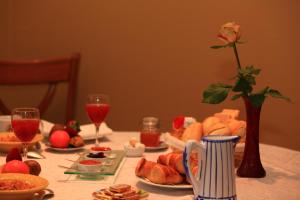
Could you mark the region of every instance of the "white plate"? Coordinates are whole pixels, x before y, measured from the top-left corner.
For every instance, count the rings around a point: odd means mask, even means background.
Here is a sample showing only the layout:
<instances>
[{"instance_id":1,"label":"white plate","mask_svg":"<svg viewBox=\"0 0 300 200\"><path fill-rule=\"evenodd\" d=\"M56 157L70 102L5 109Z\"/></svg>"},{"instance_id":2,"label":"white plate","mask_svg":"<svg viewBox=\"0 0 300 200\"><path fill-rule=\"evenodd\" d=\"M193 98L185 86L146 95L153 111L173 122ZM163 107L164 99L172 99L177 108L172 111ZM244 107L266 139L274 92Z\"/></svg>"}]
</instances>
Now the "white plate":
<instances>
[{"instance_id":1,"label":"white plate","mask_svg":"<svg viewBox=\"0 0 300 200\"><path fill-rule=\"evenodd\" d=\"M141 178L142 177L137 177L139 181L145 184L153 186L162 188L177 189L192 189L192 185L188 184L185 184L171 185L157 184L152 182L147 179Z\"/></svg>"},{"instance_id":2,"label":"white plate","mask_svg":"<svg viewBox=\"0 0 300 200\"><path fill-rule=\"evenodd\" d=\"M80 130L79 135L85 140L90 140L95 139L96 136L95 131L95 125L93 124L86 124L80 126L81 132ZM113 133L112 129L111 129L107 126L105 122L102 122L99 129L99 138L106 137L104 136L110 135ZM42 120L42 132L45 137L48 137L51 130L54 124L45 120Z\"/></svg>"},{"instance_id":3,"label":"white plate","mask_svg":"<svg viewBox=\"0 0 300 200\"><path fill-rule=\"evenodd\" d=\"M145 146L145 150L148 151L153 151L167 149L169 146L164 142L160 142L160 145L156 147L149 147Z\"/></svg>"},{"instance_id":4,"label":"white plate","mask_svg":"<svg viewBox=\"0 0 300 200\"><path fill-rule=\"evenodd\" d=\"M48 144L46 144L48 150L50 150L60 152L70 152L82 150L84 149L84 146L80 147L70 148L58 148L52 147Z\"/></svg>"}]
</instances>

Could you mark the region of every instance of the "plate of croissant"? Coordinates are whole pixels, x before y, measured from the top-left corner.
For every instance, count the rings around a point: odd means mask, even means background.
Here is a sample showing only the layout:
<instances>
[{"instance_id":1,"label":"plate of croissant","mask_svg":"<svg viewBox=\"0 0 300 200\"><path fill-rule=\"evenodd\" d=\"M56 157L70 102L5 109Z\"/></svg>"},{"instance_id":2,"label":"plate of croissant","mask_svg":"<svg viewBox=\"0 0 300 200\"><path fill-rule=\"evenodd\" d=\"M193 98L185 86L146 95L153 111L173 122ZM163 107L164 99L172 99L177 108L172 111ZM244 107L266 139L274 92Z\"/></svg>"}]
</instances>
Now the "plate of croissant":
<instances>
[{"instance_id":1,"label":"plate of croissant","mask_svg":"<svg viewBox=\"0 0 300 200\"><path fill-rule=\"evenodd\" d=\"M186 177L182 160L182 153L175 153L171 152L173 153L163 154L159 155L157 162L151 161L146 160L145 158L141 158L136 166L135 173L139 180L142 183L154 186L166 188L183 189L192 189L192 185L189 182L188 178ZM196 161L194 165L196 167Z\"/></svg>"}]
</instances>

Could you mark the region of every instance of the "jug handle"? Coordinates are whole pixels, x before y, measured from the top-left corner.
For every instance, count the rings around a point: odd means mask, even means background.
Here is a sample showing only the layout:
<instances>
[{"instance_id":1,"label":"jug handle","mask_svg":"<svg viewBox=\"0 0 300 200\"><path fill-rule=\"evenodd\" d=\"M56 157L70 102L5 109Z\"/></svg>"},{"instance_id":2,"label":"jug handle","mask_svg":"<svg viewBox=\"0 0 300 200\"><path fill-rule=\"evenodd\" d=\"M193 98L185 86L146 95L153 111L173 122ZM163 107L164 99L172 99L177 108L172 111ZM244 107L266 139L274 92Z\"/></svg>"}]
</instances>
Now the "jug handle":
<instances>
[{"instance_id":1,"label":"jug handle","mask_svg":"<svg viewBox=\"0 0 300 200\"><path fill-rule=\"evenodd\" d=\"M186 174L190 179L192 183L193 186L194 194L198 194L200 193L196 190L200 189L200 175L198 172L202 171L202 167L203 163L202 160L205 150L206 152L205 144L203 143L199 143L198 141L194 140L189 140L186 145L185 149L183 153L183 163L185 170ZM198 159L201 157L201 161L200 168L197 173L197 177L194 176L190 167L190 155L193 149L196 149L194 148L198 148ZM199 159L198 164L200 161ZM200 155L201 153L201 156Z\"/></svg>"}]
</instances>

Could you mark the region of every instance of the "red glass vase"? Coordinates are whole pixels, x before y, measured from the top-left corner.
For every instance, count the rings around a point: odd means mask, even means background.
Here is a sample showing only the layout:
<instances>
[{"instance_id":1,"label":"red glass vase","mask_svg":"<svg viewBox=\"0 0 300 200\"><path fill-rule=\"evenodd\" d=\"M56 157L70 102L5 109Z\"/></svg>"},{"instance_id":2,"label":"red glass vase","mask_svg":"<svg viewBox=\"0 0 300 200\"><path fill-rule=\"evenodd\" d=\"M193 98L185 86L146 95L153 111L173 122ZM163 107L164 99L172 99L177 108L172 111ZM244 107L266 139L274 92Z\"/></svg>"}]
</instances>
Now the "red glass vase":
<instances>
[{"instance_id":1,"label":"red glass vase","mask_svg":"<svg viewBox=\"0 0 300 200\"><path fill-rule=\"evenodd\" d=\"M260 159L259 144L259 126L261 107L257 107L253 105L247 96L243 97L245 103L247 119L246 136L245 146L243 158L241 163L237 171L237 175L240 177L256 178L260 178L265 177L266 173L263 167Z\"/></svg>"}]
</instances>

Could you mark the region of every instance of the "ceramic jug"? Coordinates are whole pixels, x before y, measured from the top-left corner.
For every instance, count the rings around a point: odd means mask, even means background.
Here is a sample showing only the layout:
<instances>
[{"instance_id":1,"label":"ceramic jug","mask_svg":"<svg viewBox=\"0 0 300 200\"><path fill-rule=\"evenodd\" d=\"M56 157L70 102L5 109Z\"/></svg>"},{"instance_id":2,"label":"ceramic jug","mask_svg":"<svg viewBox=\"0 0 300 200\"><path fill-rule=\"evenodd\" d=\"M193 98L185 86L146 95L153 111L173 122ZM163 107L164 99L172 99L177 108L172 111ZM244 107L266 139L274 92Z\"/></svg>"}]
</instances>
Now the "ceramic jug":
<instances>
[{"instance_id":1,"label":"ceramic jug","mask_svg":"<svg viewBox=\"0 0 300 200\"><path fill-rule=\"evenodd\" d=\"M195 200L214 200L218 199L227 200L236 200L235 172L234 171L234 149L235 145L240 138L239 136L227 136L211 135L203 137L200 142L193 140L188 141L185 147L183 155L183 159L185 170L187 175L190 179L193 186ZM190 158L191 153L197 153L198 157L198 167L195 173L191 168L190 162Z\"/></svg>"}]
</instances>

